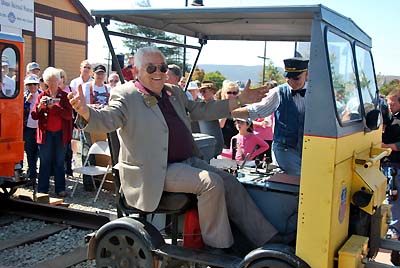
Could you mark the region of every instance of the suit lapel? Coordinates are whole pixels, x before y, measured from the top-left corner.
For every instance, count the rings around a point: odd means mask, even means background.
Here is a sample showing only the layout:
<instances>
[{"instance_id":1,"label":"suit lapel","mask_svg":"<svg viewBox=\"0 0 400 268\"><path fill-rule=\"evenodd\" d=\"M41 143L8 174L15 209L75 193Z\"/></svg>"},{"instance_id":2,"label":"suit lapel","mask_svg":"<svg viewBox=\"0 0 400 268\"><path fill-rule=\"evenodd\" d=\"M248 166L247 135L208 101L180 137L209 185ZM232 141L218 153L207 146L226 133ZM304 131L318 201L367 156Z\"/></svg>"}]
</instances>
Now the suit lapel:
<instances>
[{"instance_id":1,"label":"suit lapel","mask_svg":"<svg viewBox=\"0 0 400 268\"><path fill-rule=\"evenodd\" d=\"M135 81L134 85L142 97L144 106L144 110L150 109L156 116L164 125L165 127L169 127L168 126L162 113L160 109L157 104L157 101L153 101L153 99L151 99L155 97L150 97L149 93L145 89L139 81Z\"/></svg>"},{"instance_id":2,"label":"suit lapel","mask_svg":"<svg viewBox=\"0 0 400 268\"><path fill-rule=\"evenodd\" d=\"M164 125L165 127L169 127L168 126L162 113L160 109L157 104L149 108L156 116Z\"/></svg>"},{"instance_id":3,"label":"suit lapel","mask_svg":"<svg viewBox=\"0 0 400 268\"><path fill-rule=\"evenodd\" d=\"M187 117L186 111L182 110L183 107L180 105L180 101L178 99L177 95L171 90L172 95L169 98L170 101L172 105L179 117L184 123L189 130L191 130L191 126L187 124L189 123Z\"/></svg>"}]
</instances>

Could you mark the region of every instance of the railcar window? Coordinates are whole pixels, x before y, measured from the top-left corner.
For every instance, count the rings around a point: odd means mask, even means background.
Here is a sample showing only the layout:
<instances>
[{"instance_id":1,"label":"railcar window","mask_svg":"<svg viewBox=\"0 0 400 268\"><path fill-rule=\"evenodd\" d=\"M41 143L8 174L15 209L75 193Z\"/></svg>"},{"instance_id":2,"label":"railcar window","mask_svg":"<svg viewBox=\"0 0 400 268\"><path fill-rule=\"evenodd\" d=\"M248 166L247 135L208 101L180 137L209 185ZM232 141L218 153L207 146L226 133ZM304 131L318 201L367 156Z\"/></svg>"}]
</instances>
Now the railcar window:
<instances>
[{"instance_id":1,"label":"railcar window","mask_svg":"<svg viewBox=\"0 0 400 268\"><path fill-rule=\"evenodd\" d=\"M328 31L327 34L327 42L331 74L331 79L335 97L337 113L340 121L344 123L361 119L360 103L360 99L356 81L355 66L351 43L344 38L332 32Z\"/></svg>"},{"instance_id":2,"label":"railcar window","mask_svg":"<svg viewBox=\"0 0 400 268\"><path fill-rule=\"evenodd\" d=\"M13 48L8 47L1 51L1 63L2 67L1 72L1 84L0 82L1 91L0 98L11 98L15 97L18 93L16 80L18 76L18 72L17 55Z\"/></svg>"},{"instance_id":3,"label":"railcar window","mask_svg":"<svg viewBox=\"0 0 400 268\"><path fill-rule=\"evenodd\" d=\"M371 55L367 50L357 45L355 50L356 54L356 58L361 90L362 97L364 108L366 113L375 108L377 108L377 104L378 98L376 84Z\"/></svg>"}]
</instances>

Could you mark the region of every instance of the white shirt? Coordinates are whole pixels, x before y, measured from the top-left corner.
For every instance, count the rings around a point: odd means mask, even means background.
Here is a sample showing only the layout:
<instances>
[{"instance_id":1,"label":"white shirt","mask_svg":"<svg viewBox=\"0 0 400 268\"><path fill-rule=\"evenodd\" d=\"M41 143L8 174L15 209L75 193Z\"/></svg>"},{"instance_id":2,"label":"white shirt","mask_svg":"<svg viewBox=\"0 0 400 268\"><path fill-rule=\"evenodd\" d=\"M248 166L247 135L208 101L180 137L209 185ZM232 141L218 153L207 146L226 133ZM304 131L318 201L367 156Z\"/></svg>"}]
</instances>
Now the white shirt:
<instances>
[{"instance_id":1,"label":"white shirt","mask_svg":"<svg viewBox=\"0 0 400 268\"><path fill-rule=\"evenodd\" d=\"M3 83L2 88L2 92L5 96L10 97L12 97L15 93L16 87L15 80L14 80L6 75L4 75L2 83Z\"/></svg>"},{"instance_id":2,"label":"white shirt","mask_svg":"<svg viewBox=\"0 0 400 268\"><path fill-rule=\"evenodd\" d=\"M105 84L101 86L96 86L93 81L85 83L82 86L83 92L86 99L86 103L89 104L101 104L105 105L108 104L108 97L110 93L111 88L110 86ZM94 103L91 103L90 98L90 85L92 85L94 98ZM106 90L107 87L107 92Z\"/></svg>"},{"instance_id":3,"label":"white shirt","mask_svg":"<svg viewBox=\"0 0 400 268\"><path fill-rule=\"evenodd\" d=\"M279 87L274 87L276 88L271 89L267 95L267 96L263 98L260 102L245 106L248 111L251 119L255 119L265 117L275 112L278 108L281 102L281 98L279 92ZM295 104L300 114L305 112L305 95L303 98L300 94L296 94L296 95L292 97ZM287 85L291 91L292 89L288 83ZM307 88L307 82L304 86L304 88Z\"/></svg>"},{"instance_id":4,"label":"white shirt","mask_svg":"<svg viewBox=\"0 0 400 268\"><path fill-rule=\"evenodd\" d=\"M39 95L39 93L37 90L35 94L33 94L32 102L31 100L30 105L30 110L27 121L27 127L32 128L37 128L38 126L38 120L33 120L31 114L34 108L36 102Z\"/></svg>"},{"instance_id":5,"label":"white shirt","mask_svg":"<svg viewBox=\"0 0 400 268\"><path fill-rule=\"evenodd\" d=\"M71 79L70 85L72 92L75 94L79 86L80 85L84 85L82 84L87 83L93 81L93 79L91 76L87 82L84 82L81 76L80 76L76 78L72 80Z\"/></svg>"}]
</instances>

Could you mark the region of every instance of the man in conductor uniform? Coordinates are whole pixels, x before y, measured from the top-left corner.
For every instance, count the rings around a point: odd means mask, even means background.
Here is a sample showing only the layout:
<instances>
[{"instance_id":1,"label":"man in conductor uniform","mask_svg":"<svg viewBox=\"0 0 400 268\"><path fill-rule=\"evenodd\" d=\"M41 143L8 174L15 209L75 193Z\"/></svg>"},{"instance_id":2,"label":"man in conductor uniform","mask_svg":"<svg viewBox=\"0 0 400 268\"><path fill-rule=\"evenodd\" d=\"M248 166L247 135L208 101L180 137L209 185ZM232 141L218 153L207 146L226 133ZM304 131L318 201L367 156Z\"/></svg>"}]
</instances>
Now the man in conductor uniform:
<instances>
[{"instance_id":1,"label":"man in conductor uniform","mask_svg":"<svg viewBox=\"0 0 400 268\"><path fill-rule=\"evenodd\" d=\"M157 208L163 191L192 193L197 195L200 226L204 242L213 248L224 249L232 246L233 240L229 219L233 221L245 236L257 247L269 242L279 242L283 237L264 217L240 182L230 174L209 165L198 157L198 149L193 139L186 111L190 112L194 120L209 120L231 116L229 112L243 104L258 101L266 91L250 89L248 84L241 95L233 99L209 103L190 101L179 87L166 84L168 66L162 53L155 47L140 48L135 55L135 69L138 79L135 83L128 83L114 88L111 94L108 106L99 110L87 106L84 98L79 91L77 96L69 95L71 105L77 112L86 127L85 131L111 132L117 129L121 145L119 160L119 167L122 189L129 205L144 211L152 212Z\"/></svg>"},{"instance_id":2,"label":"man in conductor uniform","mask_svg":"<svg viewBox=\"0 0 400 268\"><path fill-rule=\"evenodd\" d=\"M288 175L300 176L301 172L301 161L304 129L305 101L308 73L308 60L297 57L284 60L286 83L270 90L267 96L258 103L255 103L245 107L237 109L232 112L232 117L250 117L251 119L262 118L274 113L275 117L274 138L272 147L278 164Z\"/></svg>"}]
</instances>

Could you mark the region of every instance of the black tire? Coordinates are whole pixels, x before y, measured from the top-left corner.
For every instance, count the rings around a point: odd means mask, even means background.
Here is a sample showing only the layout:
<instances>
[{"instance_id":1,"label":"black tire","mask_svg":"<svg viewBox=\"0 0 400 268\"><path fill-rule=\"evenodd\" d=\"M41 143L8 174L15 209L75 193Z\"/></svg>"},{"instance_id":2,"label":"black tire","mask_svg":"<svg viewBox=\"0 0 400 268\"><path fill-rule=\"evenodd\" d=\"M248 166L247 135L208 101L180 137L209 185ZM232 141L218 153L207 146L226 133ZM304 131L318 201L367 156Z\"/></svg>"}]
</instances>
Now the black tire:
<instances>
[{"instance_id":1,"label":"black tire","mask_svg":"<svg viewBox=\"0 0 400 268\"><path fill-rule=\"evenodd\" d=\"M248 268L294 268L294 267L287 263L281 260L275 259L262 259L254 262L249 265Z\"/></svg>"},{"instance_id":2,"label":"black tire","mask_svg":"<svg viewBox=\"0 0 400 268\"><path fill-rule=\"evenodd\" d=\"M142 238L130 231L123 229L116 229L108 232L100 238L96 247L96 267L100 268L154 268L153 261L154 261L153 254L143 241Z\"/></svg>"},{"instance_id":3,"label":"black tire","mask_svg":"<svg viewBox=\"0 0 400 268\"><path fill-rule=\"evenodd\" d=\"M9 198L17 191L18 187L1 187L0 190L0 196L4 198Z\"/></svg>"}]
</instances>

